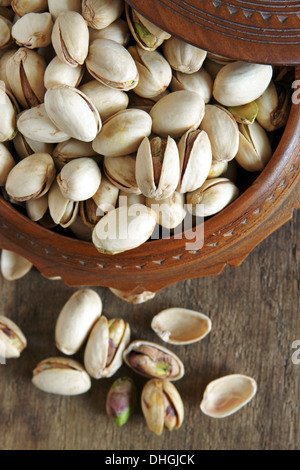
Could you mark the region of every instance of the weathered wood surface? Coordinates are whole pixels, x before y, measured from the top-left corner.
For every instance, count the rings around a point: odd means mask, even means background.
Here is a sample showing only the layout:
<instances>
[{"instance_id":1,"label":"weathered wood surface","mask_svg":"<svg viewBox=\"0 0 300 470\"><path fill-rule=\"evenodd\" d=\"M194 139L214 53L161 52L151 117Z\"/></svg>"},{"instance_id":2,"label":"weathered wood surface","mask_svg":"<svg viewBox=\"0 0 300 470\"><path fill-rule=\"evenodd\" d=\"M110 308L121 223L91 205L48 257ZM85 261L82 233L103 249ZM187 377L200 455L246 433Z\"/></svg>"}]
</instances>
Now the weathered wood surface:
<instances>
[{"instance_id":1,"label":"weathered wood surface","mask_svg":"<svg viewBox=\"0 0 300 470\"><path fill-rule=\"evenodd\" d=\"M106 394L114 378L124 375L134 376L140 394L145 379L134 374L124 364L113 379L93 380L90 392L77 397L63 397L46 394L36 389L31 383L32 370L41 359L60 354L54 343L55 322L60 309L76 288L67 287L62 281L49 281L33 269L24 279L11 283L0 279L1 304L0 314L8 315L21 327L28 339L28 346L19 360L10 360L4 365L0 365L0 388L1 400L0 423L0 449L109 449L113 450L146 449L152 450L165 449L175 450L202 449L300 449L300 413L299 408L300 364L292 363L293 341L300 340L299 257L300 212L298 210L293 219L262 242L238 268L227 266L221 275L180 282L161 291L148 303L134 306L118 299L106 288L94 288L103 298L104 314L110 317L121 316L131 323L133 339L143 338L157 341L150 327L151 318L160 310L172 306L180 306L202 311L211 317L213 325L212 333L201 342L189 346L169 347L182 358L186 368L186 377L175 383L182 396L185 407L185 420L180 430L157 437L147 430L139 404L130 422L122 429L117 428L105 415ZM242 373L254 377L258 384L258 393L251 402L235 414L225 419L216 420L201 414L199 406L205 386L212 380L228 373ZM82 351L74 357L82 361Z\"/></svg>"}]
</instances>

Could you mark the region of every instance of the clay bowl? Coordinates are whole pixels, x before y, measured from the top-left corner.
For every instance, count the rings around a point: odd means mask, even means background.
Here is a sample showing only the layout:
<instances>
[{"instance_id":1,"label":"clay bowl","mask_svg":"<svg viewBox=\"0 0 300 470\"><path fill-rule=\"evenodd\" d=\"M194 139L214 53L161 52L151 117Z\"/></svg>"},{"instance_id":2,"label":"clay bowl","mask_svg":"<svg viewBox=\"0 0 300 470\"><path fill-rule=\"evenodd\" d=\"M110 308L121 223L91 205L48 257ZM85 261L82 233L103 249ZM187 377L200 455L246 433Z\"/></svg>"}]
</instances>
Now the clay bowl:
<instances>
[{"instance_id":1,"label":"clay bowl","mask_svg":"<svg viewBox=\"0 0 300 470\"><path fill-rule=\"evenodd\" d=\"M192 228L184 236L150 241L138 248L119 255L112 256L99 254L91 243L84 242L57 232L48 230L33 222L17 209L0 197L0 248L12 250L26 257L47 277L60 277L70 286L107 286L133 293L148 291L156 292L173 283L186 279L219 274L227 264L237 267L262 240L292 217L293 209L300 207L299 187L300 117L300 105L292 104L288 122L280 138L270 162L260 174L255 176L252 182L248 182L238 199L221 212L205 221L195 232ZM176 19L175 23L168 21L169 31L179 25L183 27L176 32L183 37L184 21ZM150 2L137 1L128 3L138 4L142 12ZM194 44L201 46L202 34L194 37ZM160 26L164 24L165 12L160 10L160 22ZM300 68L295 67L295 79L300 80ZM197 239L199 243L187 249L187 243L193 243ZM161 7L162 2L151 2L151 5ZM227 45L223 54L230 56ZM203 231L203 241L199 235L198 229ZM280 61L275 53L275 64ZM267 62L263 57L261 62ZM239 48L238 53L243 53Z\"/></svg>"}]
</instances>

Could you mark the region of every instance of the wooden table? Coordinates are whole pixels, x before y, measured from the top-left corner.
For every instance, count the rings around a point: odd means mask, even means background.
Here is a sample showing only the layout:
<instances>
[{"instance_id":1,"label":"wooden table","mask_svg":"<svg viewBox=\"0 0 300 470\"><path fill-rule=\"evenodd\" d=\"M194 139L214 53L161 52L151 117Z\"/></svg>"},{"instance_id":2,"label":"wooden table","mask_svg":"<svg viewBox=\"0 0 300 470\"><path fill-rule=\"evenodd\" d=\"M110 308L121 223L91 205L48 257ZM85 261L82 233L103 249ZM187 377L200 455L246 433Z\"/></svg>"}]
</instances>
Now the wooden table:
<instances>
[{"instance_id":1,"label":"wooden table","mask_svg":"<svg viewBox=\"0 0 300 470\"><path fill-rule=\"evenodd\" d=\"M12 283L0 279L1 313L10 317L21 327L28 339L28 346L19 360L8 360L6 365L0 365L0 393L1 397L0 428L0 449L75 449L122 450L145 449L193 450L208 449L300 449L300 364L293 363L292 356L300 362L300 352L292 347L294 340L300 340L299 261L300 212L298 210L293 219L262 242L238 268L226 267L221 275L178 283L160 291L152 301L139 305L129 304L117 298L106 288L94 288L102 297L104 308L103 313L110 318L120 316L131 323L132 339L143 338L160 342L150 328L151 319L160 310L173 306L180 306L200 311L211 317L213 326L210 335L197 344L170 348L184 361L186 376L175 384L181 394L185 407L185 418L181 429L172 433L165 431L160 438L148 431L139 404L134 415L124 428L119 429L105 415L105 399L110 386L115 378L124 375L134 376L139 395L146 379L136 375L124 364L113 378L92 381L92 388L86 394L75 397L63 397L42 393L31 384L32 370L39 361L47 357L60 354L54 344L54 328L59 311L76 288L67 287L62 281L46 279L34 269L25 278ZM206 416L200 411L199 406L205 387L212 379L231 373L242 373L254 377L258 384L258 392L251 402L232 416L218 420ZM82 351L74 357L82 362Z\"/></svg>"}]
</instances>

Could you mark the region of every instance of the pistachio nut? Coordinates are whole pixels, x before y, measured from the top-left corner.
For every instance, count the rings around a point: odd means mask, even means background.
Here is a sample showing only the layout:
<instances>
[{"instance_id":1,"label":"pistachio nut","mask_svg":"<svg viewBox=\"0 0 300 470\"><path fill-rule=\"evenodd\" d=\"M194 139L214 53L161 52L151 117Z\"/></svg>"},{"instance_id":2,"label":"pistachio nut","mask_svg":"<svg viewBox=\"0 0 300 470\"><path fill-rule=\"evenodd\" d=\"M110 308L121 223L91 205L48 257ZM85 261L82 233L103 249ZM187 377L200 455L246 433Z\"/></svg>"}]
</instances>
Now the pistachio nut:
<instances>
[{"instance_id":1,"label":"pistachio nut","mask_svg":"<svg viewBox=\"0 0 300 470\"><path fill-rule=\"evenodd\" d=\"M112 40L106 39L96 39L91 43L88 56L86 60L86 66L90 74L101 83L109 87L125 91L132 89L137 85L139 78L137 67L132 57L126 48L120 44Z\"/></svg>"},{"instance_id":2,"label":"pistachio nut","mask_svg":"<svg viewBox=\"0 0 300 470\"><path fill-rule=\"evenodd\" d=\"M96 29L101 29L105 28L120 17L123 12L124 8L124 0L82 0L82 14L87 23L89 27Z\"/></svg>"},{"instance_id":3,"label":"pistachio nut","mask_svg":"<svg viewBox=\"0 0 300 470\"><path fill-rule=\"evenodd\" d=\"M70 139L70 136L64 132L58 129L55 125L50 119L47 114L44 102L42 104L30 109L24 111L18 116L17 121L17 127L20 133L22 133L26 139L31 139L43 143L56 143L63 142Z\"/></svg>"},{"instance_id":4,"label":"pistachio nut","mask_svg":"<svg viewBox=\"0 0 300 470\"><path fill-rule=\"evenodd\" d=\"M239 148L236 156L236 160L240 166L248 171L256 172L257 171L262 171L269 161L272 155L272 149L269 138L265 130L255 121L252 125L240 125L239 140Z\"/></svg>"},{"instance_id":5,"label":"pistachio nut","mask_svg":"<svg viewBox=\"0 0 300 470\"><path fill-rule=\"evenodd\" d=\"M12 27L12 22L3 16L0 16L0 50L5 48L12 44L13 40L11 33Z\"/></svg>"},{"instance_id":6,"label":"pistachio nut","mask_svg":"<svg viewBox=\"0 0 300 470\"><path fill-rule=\"evenodd\" d=\"M226 178L213 178L207 180L200 188L186 195L187 209L195 216L205 217L213 215L219 212L223 209L238 197L239 191L235 184Z\"/></svg>"},{"instance_id":7,"label":"pistachio nut","mask_svg":"<svg viewBox=\"0 0 300 470\"><path fill-rule=\"evenodd\" d=\"M181 360L173 352L158 344L149 341L137 340L129 344L123 355L125 363L132 369L139 374L149 378L156 378L167 379L173 381L182 378L184 374L184 366Z\"/></svg>"},{"instance_id":8,"label":"pistachio nut","mask_svg":"<svg viewBox=\"0 0 300 470\"><path fill-rule=\"evenodd\" d=\"M161 435L164 429L170 431L179 429L182 424L184 417L184 408L182 400L178 391L174 385L167 380L157 379L150 379L145 385L142 391L141 404L142 409L148 428L157 435Z\"/></svg>"},{"instance_id":9,"label":"pistachio nut","mask_svg":"<svg viewBox=\"0 0 300 470\"><path fill-rule=\"evenodd\" d=\"M32 267L32 263L22 256L9 250L2 249L1 254L1 273L4 278L9 281L14 281L22 278L30 271Z\"/></svg>"},{"instance_id":10,"label":"pistachio nut","mask_svg":"<svg viewBox=\"0 0 300 470\"><path fill-rule=\"evenodd\" d=\"M131 293L125 292L121 290L113 288L109 288L110 291L117 297L129 303L136 304L141 304L148 301L153 299L154 298L156 294L152 292L148 291L145 291L141 293Z\"/></svg>"},{"instance_id":11,"label":"pistachio nut","mask_svg":"<svg viewBox=\"0 0 300 470\"><path fill-rule=\"evenodd\" d=\"M51 44L51 35L53 27L53 21L50 12L46 12L44 13L29 13L23 16L15 22L12 28L11 34L14 39L19 46L25 46L30 49L33 49L41 47L46 47Z\"/></svg>"},{"instance_id":12,"label":"pistachio nut","mask_svg":"<svg viewBox=\"0 0 300 470\"><path fill-rule=\"evenodd\" d=\"M137 151L139 146L143 139L151 134L152 120L148 113L144 111L136 109L126 109L113 115L104 122L102 129L93 142L93 149L98 153L107 157L117 157L125 155L129 155Z\"/></svg>"},{"instance_id":13,"label":"pistachio nut","mask_svg":"<svg viewBox=\"0 0 300 470\"><path fill-rule=\"evenodd\" d=\"M229 163L228 161L221 161L213 160L207 177L208 179L215 178L221 176L227 171ZM231 160L231 162L233 161L235 160Z\"/></svg>"},{"instance_id":14,"label":"pistachio nut","mask_svg":"<svg viewBox=\"0 0 300 470\"><path fill-rule=\"evenodd\" d=\"M105 175L103 175L101 181L99 188L93 196L93 199L98 209L99 213L105 214L111 210L114 210L117 204L118 199L119 195L119 189L107 179Z\"/></svg>"},{"instance_id":15,"label":"pistachio nut","mask_svg":"<svg viewBox=\"0 0 300 470\"><path fill-rule=\"evenodd\" d=\"M156 212L159 225L168 229L173 229L180 225L184 219L186 215L186 211L184 206L185 202L185 198L183 194L175 191L172 195L167 198L158 201L154 199L148 198L146 200L146 205Z\"/></svg>"},{"instance_id":16,"label":"pistachio nut","mask_svg":"<svg viewBox=\"0 0 300 470\"><path fill-rule=\"evenodd\" d=\"M135 46L130 46L128 50L132 56L136 64L139 74L139 80L137 85L134 89L134 92L140 96L146 98L150 98L158 96L166 90L170 83L172 78L172 71L170 66L167 61L159 51L147 51L137 45Z\"/></svg>"},{"instance_id":17,"label":"pistachio nut","mask_svg":"<svg viewBox=\"0 0 300 470\"><path fill-rule=\"evenodd\" d=\"M73 396L85 393L91 388L91 379L80 363L72 359L63 357L52 357L39 362L33 371L32 383L39 389L45 392L60 395Z\"/></svg>"},{"instance_id":18,"label":"pistachio nut","mask_svg":"<svg viewBox=\"0 0 300 470\"><path fill-rule=\"evenodd\" d=\"M16 51L15 49L11 49L6 52L0 57L0 81L4 82L5 86L5 89L11 92L12 92L10 86L6 68L8 60L13 56Z\"/></svg>"},{"instance_id":19,"label":"pistachio nut","mask_svg":"<svg viewBox=\"0 0 300 470\"><path fill-rule=\"evenodd\" d=\"M137 392L135 384L133 380L129 377L121 377L114 381L108 392L106 400L106 412L109 418L113 420L120 427L126 424L133 413L136 406L137 398Z\"/></svg>"},{"instance_id":20,"label":"pistachio nut","mask_svg":"<svg viewBox=\"0 0 300 470\"><path fill-rule=\"evenodd\" d=\"M150 112L150 115L153 121L152 132L162 137L170 136L174 138L180 138L189 128L197 128L200 124L204 116L205 108L204 100L198 93L187 90L182 90L173 92L161 98L153 107Z\"/></svg>"},{"instance_id":21,"label":"pistachio nut","mask_svg":"<svg viewBox=\"0 0 300 470\"><path fill-rule=\"evenodd\" d=\"M214 418L223 418L231 415L247 404L254 396L257 390L257 386L256 382L253 378L239 374L231 374L215 380L209 383L204 392L203 398L200 405L200 408L203 413Z\"/></svg>"},{"instance_id":22,"label":"pistachio nut","mask_svg":"<svg viewBox=\"0 0 300 470\"><path fill-rule=\"evenodd\" d=\"M80 289L73 294L64 305L59 314L56 322L55 331L55 339L57 348L66 355L71 355L76 353L81 347L87 338L95 322L100 318L102 311L102 301L97 292L91 289Z\"/></svg>"},{"instance_id":23,"label":"pistachio nut","mask_svg":"<svg viewBox=\"0 0 300 470\"><path fill-rule=\"evenodd\" d=\"M46 89L52 88L57 85L65 85L76 88L79 84L82 78L84 71L83 66L79 65L77 67L73 67L63 62L56 56L52 60L47 66L44 76L44 85Z\"/></svg>"},{"instance_id":24,"label":"pistachio nut","mask_svg":"<svg viewBox=\"0 0 300 470\"><path fill-rule=\"evenodd\" d=\"M48 196L48 206L51 217L56 225L60 225L64 228L69 227L74 221L78 214L79 208L79 201L75 202L71 200L66 198L62 193L58 184L57 181L54 181L49 191Z\"/></svg>"},{"instance_id":25,"label":"pistachio nut","mask_svg":"<svg viewBox=\"0 0 300 470\"><path fill-rule=\"evenodd\" d=\"M258 108L257 121L266 131L271 132L282 127L286 124L289 114L291 102L289 89L278 86L278 91L275 84L272 79L268 87L265 91L256 101Z\"/></svg>"},{"instance_id":26,"label":"pistachio nut","mask_svg":"<svg viewBox=\"0 0 300 470\"><path fill-rule=\"evenodd\" d=\"M218 102L225 106L239 106L256 100L267 88L272 78L273 70L271 65L267 65L257 64L239 61L235 61L227 64L219 71L215 79L213 89L213 96Z\"/></svg>"},{"instance_id":27,"label":"pistachio nut","mask_svg":"<svg viewBox=\"0 0 300 470\"><path fill-rule=\"evenodd\" d=\"M13 157L9 151L3 143L0 143L0 187L1 187L5 186L8 175L12 169L15 165L15 161Z\"/></svg>"},{"instance_id":28,"label":"pistachio nut","mask_svg":"<svg viewBox=\"0 0 300 470\"><path fill-rule=\"evenodd\" d=\"M257 116L259 108L256 102L257 101L253 101L244 105L243 105L232 107L227 107L230 112L234 117L237 123L244 124L252 124L255 120Z\"/></svg>"},{"instance_id":29,"label":"pistachio nut","mask_svg":"<svg viewBox=\"0 0 300 470\"><path fill-rule=\"evenodd\" d=\"M46 68L46 63L43 57L35 51L30 50L26 47L20 47L9 59L6 67L7 75L11 90L21 106L25 109L33 107L43 103L46 90L43 83L43 79Z\"/></svg>"},{"instance_id":30,"label":"pistachio nut","mask_svg":"<svg viewBox=\"0 0 300 470\"><path fill-rule=\"evenodd\" d=\"M200 126L200 129L206 132L210 140L212 151L212 156L214 160L223 161L230 161L236 156L239 146L239 132L237 124L231 113L224 108L217 105L205 105L205 114Z\"/></svg>"},{"instance_id":31,"label":"pistachio nut","mask_svg":"<svg viewBox=\"0 0 300 470\"><path fill-rule=\"evenodd\" d=\"M0 358L18 358L27 345L27 341L23 333L19 327L10 319L5 316L0 315Z\"/></svg>"},{"instance_id":32,"label":"pistachio nut","mask_svg":"<svg viewBox=\"0 0 300 470\"><path fill-rule=\"evenodd\" d=\"M210 318L202 313L193 310L182 308L169 308L164 310L163 310L153 317L151 324L151 327L158 337L167 343L179 345L184 344L191 344L201 340L211 332L211 322Z\"/></svg>"},{"instance_id":33,"label":"pistachio nut","mask_svg":"<svg viewBox=\"0 0 300 470\"><path fill-rule=\"evenodd\" d=\"M41 221L46 214L48 210L48 194L45 194L45 195L38 199L34 199L26 201L26 211L28 216L31 220L36 222Z\"/></svg>"},{"instance_id":34,"label":"pistachio nut","mask_svg":"<svg viewBox=\"0 0 300 470\"><path fill-rule=\"evenodd\" d=\"M196 72L189 74L178 71L174 71L170 86L171 91L188 90L196 92L201 96L206 104L209 102L212 96L213 81L211 77L207 71L203 68L202 68Z\"/></svg>"},{"instance_id":35,"label":"pistachio nut","mask_svg":"<svg viewBox=\"0 0 300 470\"><path fill-rule=\"evenodd\" d=\"M108 26L104 28L99 30L90 28L90 43L97 39L108 39L113 40L118 43L125 47L126 47L130 39L130 31L128 25L126 21L120 18L118 18Z\"/></svg>"},{"instance_id":36,"label":"pistachio nut","mask_svg":"<svg viewBox=\"0 0 300 470\"><path fill-rule=\"evenodd\" d=\"M96 192L101 182L101 172L99 167L95 161L91 158L77 158L79 159L72 160L63 167L57 178L58 183L63 196L74 201L83 201L92 197Z\"/></svg>"},{"instance_id":37,"label":"pistachio nut","mask_svg":"<svg viewBox=\"0 0 300 470\"><path fill-rule=\"evenodd\" d=\"M105 377L111 377L121 366L123 362L122 357L123 352L130 340L130 325L122 319L112 319L108 320L105 316L101 316L99 320L94 325L88 339L84 354L84 360L85 368L92 377L98 379Z\"/></svg>"},{"instance_id":38,"label":"pistachio nut","mask_svg":"<svg viewBox=\"0 0 300 470\"><path fill-rule=\"evenodd\" d=\"M129 156L124 156L112 158L108 157L104 157L104 162L103 164L104 172L108 180L112 183L118 188L128 193L140 194L141 192L137 184L135 171L136 167L136 155L127 155Z\"/></svg>"},{"instance_id":39,"label":"pistachio nut","mask_svg":"<svg viewBox=\"0 0 300 470\"><path fill-rule=\"evenodd\" d=\"M0 81L0 92L1 114L0 141L1 142L5 142L14 138L16 133L16 109L14 103L11 98L8 91L2 88Z\"/></svg>"},{"instance_id":40,"label":"pistachio nut","mask_svg":"<svg viewBox=\"0 0 300 470\"><path fill-rule=\"evenodd\" d=\"M19 132L18 132L13 140L13 144L19 158L21 159L31 155L34 153L47 153L52 154L54 149L54 144L48 143L38 142L26 137Z\"/></svg>"},{"instance_id":41,"label":"pistachio nut","mask_svg":"<svg viewBox=\"0 0 300 470\"><path fill-rule=\"evenodd\" d=\"M136 204L129 207L123 206L109 212L100 220L94 229L92 237L94 245L100 253L109 254L116 254L133 249L143 244L151 237L156 225L156 215L154 211L141 204Z\"/></svg>"},{"instance_id":42,"label":"pistachio nut","mask_svg":"<svg viewBox=\"0 0 300 470\"><path fill-rule=\"evenodd\" d=\"M198 71L201 67L207 55L207 51L201 49L188 43L182 39L174 36L163 43L163 53L168 62L173 69L185 73L194 73Z\"/></svg>"},{"instance_id":43,"label":"pistachio nut","mask_svg":"<svg viewBox=\"0 0 300 470\"><path fill-rule=\"evenodd\" d=\"M129 100L128 94L120 90L110 88L96 80L93 80L86 83L79 88L91 101L94 105L98 111L103 121L107 119L120 111L124 110L127 108Z\"/></svg>"},{"instance_id":44,"label":"pistachio nut","mask_svg":"<svg viewBox=\"0 0 300 470\"><path fill-rule=\"evenodd\" d=\"M60 170L69 162L75 159L82 157L96 157L97 153L93 150L91 142L84 142L73 138L63 142L59 143L54 149L52 153L56 168Z\"/></svg>"},{"instance_id":45,"label":"pistachio nut","mask_svg":"<svg viewBox=\"0 0 300 470\"><path fill-rule=\"evenodd\" d=\"M85 142L91 142L101 130L102 123L98 112L93 104L86 95L75 88L63 85L59 85L52 88L48 89L45 95L45 108L49 117L55 125L61 130L72 137Z\"/></svg>"},{"instance_id":46,"label":"pistachio nut","mask_svg":"<svg viewBox=\"0 0 300 470\"><path fill-rule=\"evenodd\" d=\"M7 178L6 185L6 192L17 201L22 202L31 199L37 199L47 193L51 186L56 174L53 159L49 154L43 153L36 153L38 154L33 154L20 161L10 172Z\"/></svg>"},{"instance_id":47,"label":"pistachio nut","mask_svg":"<svg viewBox=\"0 0 300 470\"><path fill-rule=\"evenodd\" d=\"M75 11L63 11L56 19L52 32L52 44L55 51L60 60L74 67L84 64L88 54L89 44L89 32L88 27L82 15Z\"/></svg>"},{"instance_id":48,"label":"pistachio nut","mask_svg":"<svg viewBox=\"0 0 300 470\"><path fill-rule=\"evenodd\" d=\"M64 12L70 11L74 11L81 14L82 12L82 0L60 0L59 2L56 0L48 0L48 8L54 20L56 20L59 15Z\"/></svg>"},{"instance_id":49,"label":"pistachio nut","mask_svg":"<svg viewBox=\"0 0 300 470\"><path fill-rule=\"evenodd\" d=\"M208 176L212 161L212 150L209 138L205 131L201 130L190 129L182 136L178 144L179 155L180 159L180 178L179 180L178 191L182 193L190 192L200 187L204 183Z\"/></svg>"},{"instance_id":50,"label":"pistachio nut","mask_svg":"<svg viewBox=\"0 0 300 470\"><path fill-rule=\"evenodd\" d=\"M151 141L145 137L138 149L136 161L136 177L139 189L147 197L157 199L155 200L165 199L171 196L176 189L179 179L179 155L177 145L174 139L170 137L166 141L158 137L154 137Z\"/></svg>"},{"instance_id":51,"label":"pistachio nut","mask_svg":"<svg viewBox=\"0 0 300 470\"><path fill-rule=\"evenodd\" d=\"M47 10L48 8L48 4L47 0L26 0L28 1L20 0L13 0L10 2L12 8L16 15L20 16L21 17L29 13L35 12L36 13L43 12Z\"/></svg>"},{"instance_id":52,"label":"pistachio nut","mask_svg":"<svg viewBox=\"0 0 300 470\"><path fill-rule=\"evenodd\" d=\"M165 40L170 38L171 35L157 26L155 25L143 16L137 11L125 3L126 16L128 24L133 36L136 41L143 49L152 51L157 49Z\"/></svg>"}]
</instances>

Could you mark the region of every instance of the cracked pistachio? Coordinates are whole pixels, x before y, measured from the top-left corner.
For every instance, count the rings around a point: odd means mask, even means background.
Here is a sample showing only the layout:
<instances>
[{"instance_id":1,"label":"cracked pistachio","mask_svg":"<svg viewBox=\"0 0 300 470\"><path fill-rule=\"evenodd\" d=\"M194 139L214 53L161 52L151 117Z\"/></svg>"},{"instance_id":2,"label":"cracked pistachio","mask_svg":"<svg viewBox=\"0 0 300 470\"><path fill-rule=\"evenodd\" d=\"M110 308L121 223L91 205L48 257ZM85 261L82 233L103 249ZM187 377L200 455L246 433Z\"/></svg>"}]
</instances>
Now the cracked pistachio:
<instances>
[{"instance_id":1,"label":"cracked pistachio","mask_svg":"<svg viewBox=\"0 0 300 470\"><path fill-rule=\"evenodd\" d=\"M48 0L48 8L54 20L56 20L58 16L62 13L70 11L73 11L81 14L82 12L82 0Z\"/></svg>"},{"instance_id":2,"label":"cracked pistachio","mask_svg":"<svg viewBox=\"0 0 300 470\"><path fill-rule=\"evenodd\" d=\"M0 315L0 358L18 358L27 345L27 341L23 333L19 327L11 320L5 316Z\"/></svg>"},{"instance_id":3,"label":"cracked pistachio","mask_svg":"<svg viewBox=\"0 0 300 470\"><path fill-rule=\"evenodd\" d=\"M89 336L84 353L84 360L85 368L92 377L98 379L105 377L111 377L121 366L123 362L122 356L124 351L130 340L130 325L122 319L118 318L108 319L104 316L101 316L99 320L95 323Z\"/></svg>"},{"instance_id":4,"label":"cracked pistachio","mask_svg":"<svg viewBox=\"0 0 300 470\"><path fill-rule=\"evenodd\" d=\"M48 8L48 4L47 0L12 0L11 2L11 6L16 15L20 16L21 17L29 13L37 13L46 11Z\"/></svg>"},{"instance_id":5,"label":"cracked pistachio","mask_svg":"<svg viewBox=\"0 0 300 470\"><path fill-rule=\"evenodd\" d=\"M291 102L289 90L283 87L276 88L275 82L271 81L268 87L265 91L256 101L258 108L257 121L266 131L271 132L282 127L286 124L289 114Z\"/></svg>"},{"instance_id":6,"label":"cracked pistachio","mask_svg":"<svg viewBox=\"0 0 300 470\"><path fill-rule=\"evenodd\" d=\"M186 211L184 207L185 201L184 195L176 191L172 195L167 198L158 201L150 198L146 198L146 205L156 212L159 225L168 229L173 229L180 225L184 219L186 215Z\"/></svg>"},{"instance_id":7,"label":"cracked pistachio","mask_svg":"<svg viewBox=\"0 0 300 470\"><path fill-rule=\"evenodd\" d=\"M150 379L145 385L142 391L141 404L142 409L148 428L157 435L161 435L164 429L171 431L179 429L182 424L184 417L184 408L182 400L176 387L172 383L167 380L157 379Z\"/></svg>"},{"instance_id":8,"label":"cracked pistachio","mask_svg":"<svg viewBox=\"0 0 300 470\"><path fill-rule=\"evenodd\" d=\"M125 47L126 47L130 39L130 31L128 25L126 21L120 18L119 18L113 22L105 28L99 30L90 28L90 43L97 39L108 39L113 40L118 43Z\"/></svg>"},{"instance_id":9,"label":"cracked pistachio","mask_svg":"<svg viewBox=\"0 0 300 470\"><path fill-rule=\"evenodd\" d=\"M51 43L51 36L53 25L53 21L50 12L46 12L44 13L30 13L26 14L16 21L13 26L11 32L14 39L19 46L25 46L30 49L33 49L41 47L48 47Z\"/></svg>"},{"instance_id":10,"label":"cracked pistachio","mask_svg":"<svg viewBox=\"0 0 300 470\"><path fill-rule=\"evenodd\" d=\"M55 224L60 225L64 228L69 227L74 221L77 216L79 208L79 201L75 202L71 200L66 198L62 193L58 184L57 181L54 181L50 189L48 196L48 205L50 214Z\"/></svg>"},{"instance_id":11,"label":"cracked pistachio","mask_svg":"<svg viewBox=\"0 0 300 470\"><path fill-rule=\"evenodd\" d=\"M206 105L209 102L212 96L213 81L211 77L207 71L203 67L199 71L189 74L178 71L174 71L170 87L171 91L187 90L197 92L203 99Z\"/></svg>"},{"instance_id":12,"label":"cracked pistachio","mask_svg":"<svg viewBox=\"0 0 300 470\"><path fill-rule=\"evenodd\" d=\"M52 153L56 168L60 170L68 163L74 159L82 157L96 157L97 153L92 149L92 142L84 142L73 138L63 142L59 143L55 148Z\"/></svg>"},{"instance_id":13,"label":"cracked pistachio","mask_svg":"<svg viewBox=\"0 0 300 470\"><path fill-rule=\"evenodd\" d=\"M236 160L240 166L248 171L262 171L269 161L272 155L272 149L269 138L265 130L256 121L252 125L246 125L242 124L239 126L240 130L239 135L239 148L236 156Z\"/></svg>"},{"instance_id":14,"label":"cracked pistachio","mask_svg":"<svg viewBox=\"0 0 300 470\"><path fill-rule=\"evenodd\" d=\"M44 85L46 89L52 88L57 85L65 85L76 88L79 84L82 78L84 71L83 66L79 65L76 67L72 67L64 62L62 62L56 55L50 62L47 66L44 76Z\"/></svg>"},{"instance_id":15,"label":"cracked pistachio","mask_svg":"<svg viewBox=\"0 0 300 470\"><path fill-rule=\"evenodd\" d=\"M32 267L32 263L22 256L9 250L2 249L1 254L1 273L4 278L9 281L14 281L22 278L30 271Z\"/></svg>"},{"instance_id":16,"label":"cracked pistachio","mask_svg":"<svg viewBox=\"0 0 300 470\"><path fill-rule=\"evenodd\" d=\"M105 28L120 17L124 10L124 0L82 0L82 14L87 23L89 27L100 30Z\"/></svg>"},{"instance_id":17,"label":"cracked pistachio","mask_svg":"<svg viewBox=\"0 0 300 470\"><path fill-rule=\"evenodd\" d=\"M91 198L96 192L101 182L101 172L99 167L95 161L91 158L85 158L83 157L72 160L63 167L57 178L58 183L63 196L74 201L83 201Z\"/></svg>"},{"instance_id":18,"label":"cracked pistachio","mask_svg":"<svg viewBox=\"0 0 300 470\"><path fill-rule=\"evenodd\" d=\"M163 53L168 62L173 69L185 73L194 73L198 71L201 67L207 55L207 51L203 50L188 43L182 39L173 36L163 43Z\"/></svg>"},{"instance_id":19,"label":"cracked pistachio","mask_svg":"<svg viewBox=\"0 0 300 470\"><path fill-rule=\"evenodd\" d=\"M129 193L138 194L142 193L137 183L136 176L136 158L135 153L134 155L130 155L112 158L108 157L104 157L104 172L109 181L122 191Z\"/></svg>"},{"instance_id":20,"label":"cracked pistachio","mask_svg":"<svg viewBox=\"0 0 300 470\"><path fill-rule=\"evenodd\" d=\"M106 400L106 412L109 418L113 420L120 427L126 424L133 413L136 406L137 398L137 392L135 384L133 380L129 377L121 377L114 381L108 392Z\"/></svg>"},{"instance_id":21,"label":"cracked pistachio","mask_svg":"<svg viewBox=\"0 0 300 470\"><path fill-rule=\"evenodd\" d=\"M0 187L1 187L5 186L8 175L12 169L15 165L15 161L13 157L10 152L3 143L0 143Z\"/></svg>"}]
</instances>

